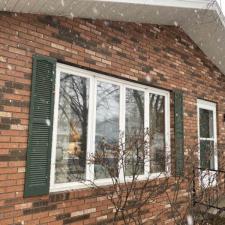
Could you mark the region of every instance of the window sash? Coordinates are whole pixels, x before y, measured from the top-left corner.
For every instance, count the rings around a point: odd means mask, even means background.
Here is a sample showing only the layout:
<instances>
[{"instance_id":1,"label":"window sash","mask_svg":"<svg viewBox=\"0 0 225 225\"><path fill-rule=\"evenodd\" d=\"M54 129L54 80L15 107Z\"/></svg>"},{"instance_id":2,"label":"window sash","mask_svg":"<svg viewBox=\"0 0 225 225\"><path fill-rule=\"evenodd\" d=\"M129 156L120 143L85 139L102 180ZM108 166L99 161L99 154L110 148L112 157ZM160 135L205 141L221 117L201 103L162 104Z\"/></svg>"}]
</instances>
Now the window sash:
<instances>
[{"instance_id":1,"label":"window sash","mask_svg":"<svg viewBox=\"0 0 225 225\"><path fill-rule=\"evenodd\" d=\"M98 84L100 83L111 84L117 86L119 89L119 96L121 95L121 85L115 82L108 82L107 80L101 79L96 78L95 81L95 93L94 91L93 96L95 96L95 101L94 110L95 112L93 121L94 125L93 134L93 144L92 146L94 155L97 150L96 147L96 129L97 119L96 115L97 109L97 92ZM93 174L92 180L106 180L111 178L101 178L95 179L95 171L90 171L94 173ZM118 111L119 117L119 123L120 121L120 116L121 106L120 101L121 97L119 97L119 102L118 101L119 107L119 113ZM119 132L120 134L120 123L119 125ZM119 139L119 135L118 136L118 141Z\"/></svg>"},{"instance_id":2,"label":"window sash","mask_svg":"<svg viewBox=\"0 0 225 225\"><path fill-rule=\"evenodd\" d=\"M201 163L200 148L201 147L200 142L203 141L209 141L213 142L213 146L214 148L213 153L214 153L213 157L214 165L214 169L217 170L218 168L218 161L217 144L217 130L216 107L216 103L199 99L197 101L197 111L198 129L198 140L199 158L199 167L201 167ZM200 135L200 110L202 109L214 112L213 113L213 137L208 138L202 137Z\"/></svg>"},{"instance_id":3,"label":"window sash","mask_svg":"<svg viewBox=\"0 0 225 225\"><path fill-rule=\"evenodd\" d=\"M165 104L164 108L165 112L165 145L166 168L166 172L170 174L170 106L169 102L170 96L169 92L164 90L154 88L116 78L110 77L90 71L85 70L58 63L57 62L56 77L55 104L54 109L53 141L52 148L51 176L50 179L50 191L68 190L72 188L84 188L86 184L89 184L94 181L94 164L86 164L86 180L88 181L83 182L55 183L55 173L56 151L57 134L59 93L60 83L60 76L61 72L71 74L78 76L84 77L89 79L90 83L89 92L90 90L89 111L88 117L87 140L87 159L90 155L95 153L95 141L96 121L97 87L97 82L104 82L117 85L120 89L120 96L119 103L120 107L119 118L119 125L120 133L124 133L125 129L126 89L128 88L136 90L144 91L144 128L146 131L149 126L149 121L150 117L149 110L149 93L153 94L160 95L165 97ZM146 179L149 175L153 178L161 174L159 173L151 174L150 167L150 156L148 153L148 159L144 166L144 174L138 176L138 179ZM110 183L111 179L109 178L95 180L96 183L101 184L105 184ZM120 171L119 178L122 183L124 176L123 171ZM121 139L122 142L125 143L125 135L123 135ZM126 180L129 179L127 176Z\"/></svg>"}]
</instances>

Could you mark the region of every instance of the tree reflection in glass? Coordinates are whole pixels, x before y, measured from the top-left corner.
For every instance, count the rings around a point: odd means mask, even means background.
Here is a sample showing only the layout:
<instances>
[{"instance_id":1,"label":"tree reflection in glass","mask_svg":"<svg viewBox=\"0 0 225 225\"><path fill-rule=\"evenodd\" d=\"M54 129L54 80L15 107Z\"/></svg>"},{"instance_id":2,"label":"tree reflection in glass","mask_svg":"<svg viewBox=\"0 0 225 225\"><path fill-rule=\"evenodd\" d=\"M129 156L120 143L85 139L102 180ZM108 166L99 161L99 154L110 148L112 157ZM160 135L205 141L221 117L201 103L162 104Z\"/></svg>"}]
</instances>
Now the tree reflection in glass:
<instances>
[{"instance_id":1,"label":"tree reflection in glass","mask_svg":"<svg viewBox=\"0 0 225 225\"><path fill-rule=\"evenodd\" d=\"M140 174L144 174L144 154L145 148L143 145L144 141L144 92L128 88L126 90L126 96L125 119L125 148L129 150L126 154L126 160L125 158L126 163L125 174L126 176L130 176ZM135 143L133 143L133 137L137 137L135 139ZM127 146L131 144L131 142L133 146Z\"/></svg>"},{"instance_id":2,"label":"tree reflection in glass","mask_svg":"<svg viewBox=\"0 0 225 225\"><path fill-rule=\"evenodd\" d=\"M200 137L203 138L212 138L214 137L213 130L213 111L208 110L204 109L200 109Z\"/></svg>"},{"instance_id":3,"label":"tree reflection in glass","mask_svg":"<svg viewBox=\"0 0 225 225\"><path fill-rule=\"evenodd\" d=\"M149 119L150 139L150 172L153 173L161 172L165 171L165 160L166 162L165 155L165 105L165 97L160 95L153 94L149 94L149 109L150 115Z\"/></svg>"},{"instance_id":4,"label":"tree reflection in glass","mask_svg":"<svg viewBox=\"0 0 225 225\"><path fill-rule=\"evenodd\" d=\"M97 88L96 111L96 125L95 142L96 154L102 154L104 162L98 164L96 161L94 169L95 175L95 179L110 178L109 172L110 168L114 169L118 167L118 163L115 159L112 145L113 146L118 145L119 139L119 129L120 97L120 90L118 85L97 81ZM118 173L117 168L114 172Z\"/></svg>"},{"instance_id":5,"label":"tree reflection in glass","mask_svg":"<svg viewBox=\"0 0 225 225\"><path fill-rule=\"evenodd\" d=\"M214 129L213 118L213 111L205 109L200 109L199 112L199 116L200 136L200 159L201 167L203 168L214 169L215 165L214 158L214 132L213 127Z\"/></svg>"},{"instance_id":6,"label":"tree reflection in glass","mask_svg":"<svg viewBox=\"0 0 225 225\"><path fill-rule=\"evenodd\" d=\"M89 88L89 79L65 73L60 73L60 91L59 98L58 119L57 142L56 152L55 181L56 183L73 182L85 178L86 157L87 139L88 110Z\"/></svg>"}]
</instances>

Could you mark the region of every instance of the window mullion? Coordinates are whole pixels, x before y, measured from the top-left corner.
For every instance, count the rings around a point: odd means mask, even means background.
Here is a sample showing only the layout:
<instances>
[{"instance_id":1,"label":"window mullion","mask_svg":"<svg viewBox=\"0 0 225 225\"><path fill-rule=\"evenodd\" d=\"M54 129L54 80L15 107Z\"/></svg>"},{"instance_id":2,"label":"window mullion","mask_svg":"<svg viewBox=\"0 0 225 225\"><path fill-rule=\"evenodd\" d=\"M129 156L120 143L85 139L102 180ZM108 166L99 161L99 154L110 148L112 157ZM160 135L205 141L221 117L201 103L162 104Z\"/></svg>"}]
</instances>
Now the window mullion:
<instances>
[{"instance_id":1,"label":"window mullion","mask_svg":"<svg viewBox=\"0 0 225 225\"><path fill-rule=\"evenodd\" d=\"M124 173L125 172L124 169L125 169L124 166L125 159L124 155L125 143L125 118L126 96L126 90L125 85L121 85L120 88L120 117L119 121L120 135L120 139L119 137L121 151L120 155L119 166L119 177L120 181L123 181ZM123 163L122 161L123 159Z\"/></svg>"},{"instance_id":2,"label":"window mullion","mask_svg":"<svg viewBox=\"0 0 225 225\"><path fill-rule=\"evenodd\" d=\"M88 140L87 157L87 161L89 160L92 159L92 158L95 153L95 139L96 121L96 81L94 77L90 78L90 86L89 105L89 109L90 107L88 118ZM93 182L94 180L94 165L93 163L89 163L87 162L86 165L86 177L87 181L89 181Z\"/></svg>"},{"instance_id":3,"label":"window mullion","mask_svg":"<svg viewBox=\"0 0 225 225\"><path fill-rule=\"evenodd\" d=\"M144 158L144 171L146 178L149 175L150 171L150 138L149 136L151 131L149 129L150 114L149 111L149 92L147 91L145 91L144 106L144 135L146 143L147 144L143 147L146 148L144 152L146 154Z\"/></svg>"},{"instance_id":4,"label":"window mullion","mask_svg":"<svg viewBox=\"0 0 225 225\"><path fill-rule=\"evenodd\" d=\"M205 141L215 141L215 138L207 138L201 137L198 139Z\"/></svg>"},{"instance_id":5,"label":"window mullion","mask_svg":"<svg viewBox=\"0 0 225 225\"><path fill-rule=\"evenodd\" d=\"M218 167L218 156L217 141L217 126L216 111L216 105L213 110L213 137L214 141L213 139L214 143L214 169L216 169L217 171Z\"/></svg>"},{"instance_id":6,"label":"window mullion","mask_svg":"<svg viewBox=\"0 0 225 225\"><path fill-rule=\"evenodd\" d=\"M56 163L56 153L57 137L58 119L58 109L59 101L60 83L60 78L61 70L57 68L56 74L55 85L55 100L54 111L53 124L53 128L52 145L51 162L51 166L50 183L50 188L52 188L53 187L55 183Z\"/></svg>"},{"instance_id":7,"label":"window mullion","mask_svg":"<svg viewBox=\"0 0 225 225\"><path fill-rule=\"evenodd\" d=\"M171 159L170 142L170 95L168 92L168 95L165 95L165 105L164 107L165 113L164 117L165 121L165 128L164 132L165 136L165 143L166 159L165 157L166 163L165 161L166 168L166 172L170 174L171 172Z\"/></svg>"}]
</instances>

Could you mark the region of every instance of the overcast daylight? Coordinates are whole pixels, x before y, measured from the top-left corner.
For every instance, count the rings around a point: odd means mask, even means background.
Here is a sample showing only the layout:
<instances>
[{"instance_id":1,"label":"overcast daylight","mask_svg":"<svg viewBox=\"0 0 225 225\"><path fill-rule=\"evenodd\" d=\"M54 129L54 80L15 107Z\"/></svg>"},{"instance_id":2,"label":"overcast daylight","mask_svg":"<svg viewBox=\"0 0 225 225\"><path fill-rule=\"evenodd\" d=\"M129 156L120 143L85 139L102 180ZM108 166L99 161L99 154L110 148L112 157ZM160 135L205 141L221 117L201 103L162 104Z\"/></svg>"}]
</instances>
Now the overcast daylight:
<instances>
[{"instance_id":1,"label":"overcast daylight","mask_svg":"<svg viewBox=\"0 0 225 225\"><path fill-rule=\"evenodd\" d=\"M225 0L0 0L0 225L225 225Z\"/></svg>"},{"instance_id":2,"label":"overcast daylight","mask_svg":"<svg viewBox=\"0 0 225 225\"><path fill-rule=\"evenodd\" d=\"M224 12L225 8L225 2L222 0L217 0L217 1L223 12Z\"/></svg>"}]
</instances>

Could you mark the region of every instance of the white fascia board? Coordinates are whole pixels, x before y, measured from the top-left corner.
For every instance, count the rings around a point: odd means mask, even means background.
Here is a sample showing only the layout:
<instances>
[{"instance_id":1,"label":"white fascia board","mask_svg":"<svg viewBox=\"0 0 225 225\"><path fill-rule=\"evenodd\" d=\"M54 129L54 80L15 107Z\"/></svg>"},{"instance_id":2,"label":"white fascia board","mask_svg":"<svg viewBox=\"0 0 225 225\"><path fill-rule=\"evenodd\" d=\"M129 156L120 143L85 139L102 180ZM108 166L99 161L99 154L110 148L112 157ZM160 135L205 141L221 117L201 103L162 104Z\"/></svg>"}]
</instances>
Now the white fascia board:
<instances>
[{"instance_id":1,"label":"white fascia board","mask_svg":"<svg viewBox=\"0 0 225 225\"><path fill-rule=\"evenodd\" d=\"M210 6L211 0L94 0L94 2L99 3L99 2L106 3L119 3L130 4L143 5L152 6L171 7L185 8L200 9L207 9L211 8ZM91 0L86 0L89 1Z\"/></svg>"},{"instance_id":2,"label":"white fascia board","mask_svg":"<svg viewBox=\"0 0 225 225\"><path fill-rule=\"evenodd\" d=\"M218 15L218 17L220 20L223 26L225 27L225 17L223 12L222 11L222 10L217 1L215 1L214 0L213 5L211 9L216 11Z\"/></svg>"}]
</instances>

